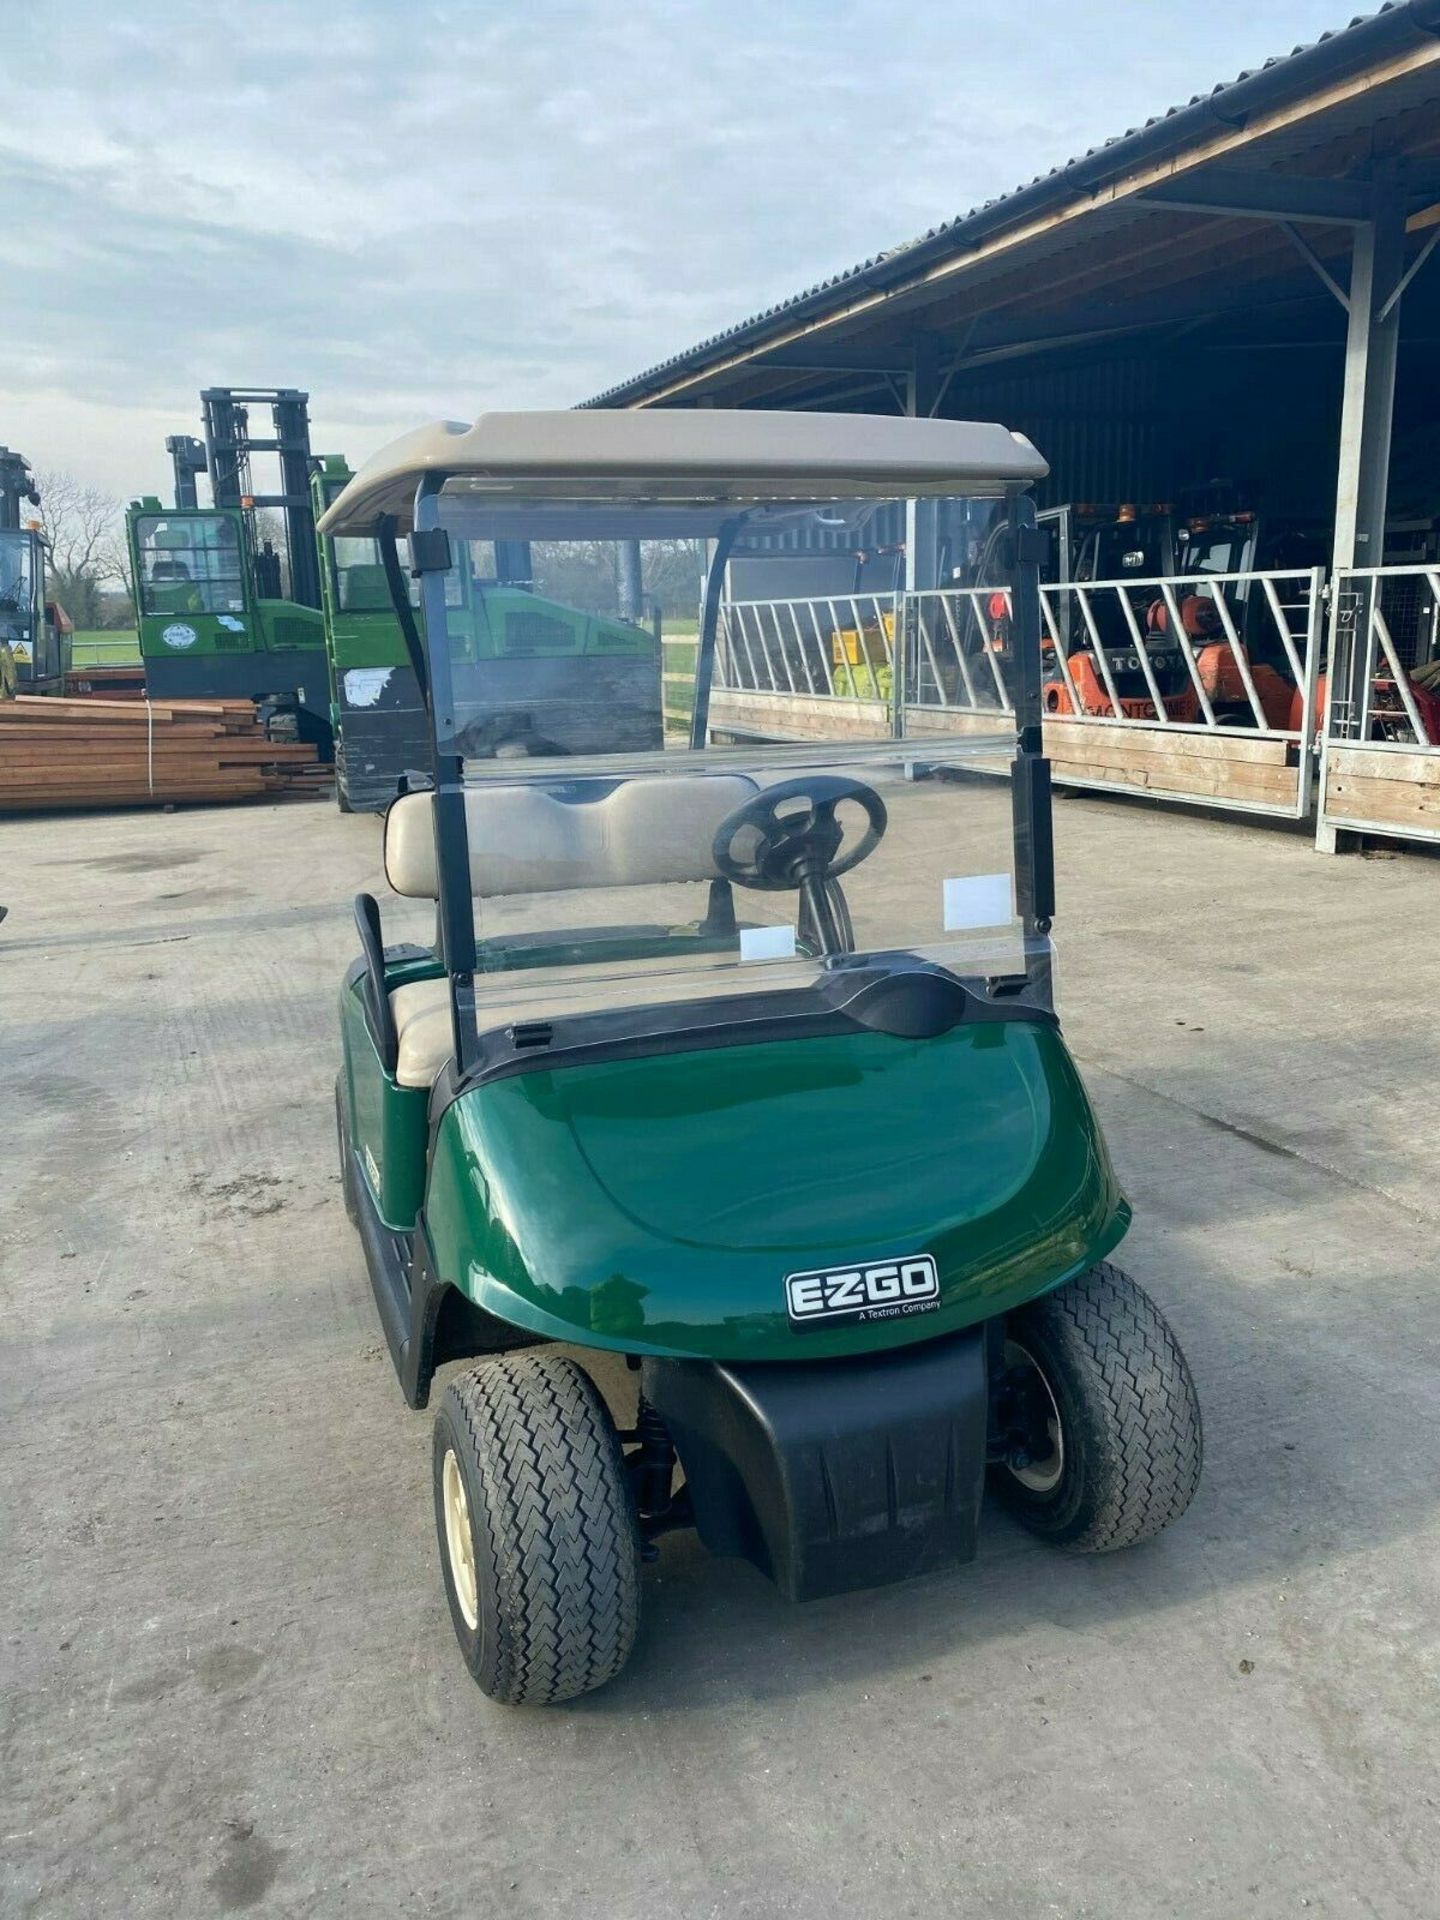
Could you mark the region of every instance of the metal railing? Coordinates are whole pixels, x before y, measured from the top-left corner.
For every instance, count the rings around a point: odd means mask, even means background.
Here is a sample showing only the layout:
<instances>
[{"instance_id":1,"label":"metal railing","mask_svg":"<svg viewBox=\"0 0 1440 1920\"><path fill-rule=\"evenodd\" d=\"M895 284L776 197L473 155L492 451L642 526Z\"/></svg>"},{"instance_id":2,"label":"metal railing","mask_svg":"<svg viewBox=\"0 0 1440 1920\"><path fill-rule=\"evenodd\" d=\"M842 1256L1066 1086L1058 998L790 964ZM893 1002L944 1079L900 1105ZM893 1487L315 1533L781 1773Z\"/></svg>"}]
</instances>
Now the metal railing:
<instances>
[{"instance_id":1,"label":"metal railing","mask_svg":"<svg viewBox=\"0 0 1440 1920\"><path fill-rule=\"evenodd\" d=\"M738 691L785 693L820 698L868 698L889 700L893 681L894 637L903 595L871 593L817 598L728 601L722 604L715 685Z\"/></svg>"},{"instance_id":2,"label":"metal railing","mask_svg":"<svg viewBox=\"0 0 1440 1920\"><path fill-rule=\"evenodd\" d=\"M81 649L86 658L75 663L76 671L83 671L85 667L109 665L141 665L142 659L138 635L133 631L117 630L112 633L95 630L84 633Z\"/></svg>"},{"instance_id":3,"label":"metal railing","mask_svg":"<svg viewBox=\"0 0 1440 1920\"><path fill-rule=\"evenodd\" d=\"M1319 568L1062 583L1041 587L1047 721L1097 730L1093 752L1072 731L1055 747L1058 780L1302 818L1309 811L1315 771L1322 644L1323 572ZM1007 588L969 587L724 603L717 656L715 690L760 697L740 719L793 734L827 727L823 703L852 702L845 725L855 724L854 702L879 732L945 731L941 715L1001 717L1010 713L1010 600ZM1198 734L1217 737L1207 748L1178 737ZM1156 732L1177 738L1162 748ZM1254 741L1273 743L1257 757Z\"/></svg>"},{"instance_id":4,"label":"metal railing","mask_svg":"<svg viewBox=\"0 0 1440 1920\"><path fill-rule=\"evenodd\" d=\"M1243 729L1308 739L1314 735L1323 577L1319 569L1240 574L1172 576L1043 587L1040 594L1046 649L1047 708L1056 715L1118 724ZM724 603L716 686L737 691L891 702L902 680L905 705L998 714L1011 710L1007 673L1010 602L1005 588L954 587L911 592ZM897 676L897 635L905 636L904 672Z\"/></svg>"},{"instance_id":5,"label":"metal railing","mask_svg":"<svg viewBox=\"0 0 1440 1920\"><path fill-rule=\"evenodd\" d=\"M1154 577L1043 588L1041 598L1052 673L1046 706L1071 717L1150 727L1159 725L1314 738L1324 574L1318 569ZM1076 659L1095 662L1082 686Z\"/></svg>"}]
</instances>

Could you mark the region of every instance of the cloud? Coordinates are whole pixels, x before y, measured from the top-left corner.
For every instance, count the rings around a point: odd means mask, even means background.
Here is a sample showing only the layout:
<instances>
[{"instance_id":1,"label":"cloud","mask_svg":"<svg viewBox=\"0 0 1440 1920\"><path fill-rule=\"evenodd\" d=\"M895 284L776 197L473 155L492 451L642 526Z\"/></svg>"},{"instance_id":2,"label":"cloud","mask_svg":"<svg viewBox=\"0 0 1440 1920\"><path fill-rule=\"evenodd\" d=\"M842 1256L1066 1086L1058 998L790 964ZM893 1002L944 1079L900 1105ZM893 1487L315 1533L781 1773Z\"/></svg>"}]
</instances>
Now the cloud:
<instances>
[{"instance_id":1,"label":"cloud","mask_svg":"<svg viewBox=\"0 0 1440 1920\"><path fill-rule=\"evenodd\" d=\"M424 417L469 415L484 405L567 405L858 259L999 193L1148 115L1339 21L1334 0L1210 1L1198 60L1194 11L1175 0L968 1L806 0L508 0L259 0L221 11L207 0L174 0L160 13L122 14L107 0L51 0L8 21L0 98L0 436L47 466L67 466L122 493L165 486L164 432L195 429L201 386L249 382L309 388L319 444L361 455Z\"/></svg>"}]
</instances>

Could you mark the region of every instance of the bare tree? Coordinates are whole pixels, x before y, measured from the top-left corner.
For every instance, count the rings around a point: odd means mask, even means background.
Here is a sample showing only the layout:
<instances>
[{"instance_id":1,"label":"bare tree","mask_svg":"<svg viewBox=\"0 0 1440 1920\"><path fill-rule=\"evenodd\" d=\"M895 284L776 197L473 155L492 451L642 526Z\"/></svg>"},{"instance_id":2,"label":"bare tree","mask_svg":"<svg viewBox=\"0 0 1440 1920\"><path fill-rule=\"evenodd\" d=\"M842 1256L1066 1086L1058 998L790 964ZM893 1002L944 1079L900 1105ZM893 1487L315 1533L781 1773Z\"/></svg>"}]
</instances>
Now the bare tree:
<instances>
[{"instance_id":1,"label":"bare tree","mask_svg":"<svg viewBox=\"0 0 1440 1920\"><path fill-rule=\"evenodd\" d=\"M41 497L39 516L50 547L50 567L55 594L78 627L99 625L101 595L106 587L126 588L128 569L119 502L99 488L90 486L68 471L39 472L36 477Z\"/></svg>"},{"instance_id":2,"label":"bare tree","mask_svg":"<svg viewBox=\"0 0 1440 1920\"><path fill-rule=\"evenodd\" d=\"M49 543L56 572L70 575L89 574L102 583L124 584L127 572L119 501L66 471L47 471L36 475L42 503L38 513Z\"/></svg>"}]
</instances>

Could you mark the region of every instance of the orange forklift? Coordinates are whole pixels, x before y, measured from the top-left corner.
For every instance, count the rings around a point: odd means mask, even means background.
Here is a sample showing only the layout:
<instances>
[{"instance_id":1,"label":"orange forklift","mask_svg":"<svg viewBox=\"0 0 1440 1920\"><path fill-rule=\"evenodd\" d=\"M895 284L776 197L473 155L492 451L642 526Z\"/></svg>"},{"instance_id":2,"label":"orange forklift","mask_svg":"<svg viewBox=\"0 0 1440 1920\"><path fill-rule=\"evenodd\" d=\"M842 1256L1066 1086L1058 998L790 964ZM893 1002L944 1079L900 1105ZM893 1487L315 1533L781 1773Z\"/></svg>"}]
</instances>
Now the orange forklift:
<instances>
[{"instance_id":1,"label":"orange forklift","mask_svg":"<svg viewBox=\"0 0 1440 1920\"><path fill-rule=\"evenodd\" d=\"M1110 584L1105 594L1069 594L1067 654L1062 668L1052 645L1044 692L1046 712L1186 723L1204 717L1200 689L1220 725L1254 725L1255 716L1242 667L1215 594L1197 583L1197 576L1248 572L1255 564L1259 527L1253 514L1194 515L1179 524L1170 506L1142 507L1121 505L1110 522L1090 529L1077 552L1073 578L1077 585ZM1294 685L1274 664L1251 658L1251 596L1242 594L1230 622L1267 725L1287 726ZM1190 577L1190 586L1169 586L1168 580Z\"/></svg>"}]
</instances>

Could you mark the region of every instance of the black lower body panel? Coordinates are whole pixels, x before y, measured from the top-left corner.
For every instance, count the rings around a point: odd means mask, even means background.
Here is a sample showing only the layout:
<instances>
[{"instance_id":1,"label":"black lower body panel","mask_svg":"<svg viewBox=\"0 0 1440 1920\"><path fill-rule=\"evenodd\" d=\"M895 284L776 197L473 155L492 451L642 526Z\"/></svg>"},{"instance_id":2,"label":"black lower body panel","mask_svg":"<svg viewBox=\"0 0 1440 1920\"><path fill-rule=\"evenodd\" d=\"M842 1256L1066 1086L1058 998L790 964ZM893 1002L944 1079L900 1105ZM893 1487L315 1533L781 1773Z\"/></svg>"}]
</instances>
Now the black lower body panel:
<instances>
[{"instance_id":1,"label":"black lower body panel","mask_svg":"<svg viewBox=\"0 0 1440 1920\"><path fill-rule=\"evenodd\" d=\"M258 703L269 699L294 700L299 711L299 738L316 746L322 762L330 759L332 735L328 673L324 650L312 649L271 650L261 649L227 654L144 656L145 686L148 699L253 699Z\"/></svg>"},{"instance_id":2,"label":"black lower body panel","mask_svg":"<svg viewBox=\"0 0 1440 1920\"><path fill-rule=\"evenodd\" d=\"M680 1456L700 1537L715 1552L745 1557L770 1576L787 1598L802 1600L891 1582L975 1557L986 1461L988 1390L986 1338L982 1328L876 1357L834 1362L728 1365L701 1361L646 1359L643 1368L643 1393L664 1419Z\"/></svg>"},{"instance_id":3,"label":"black lower body panel","mask_svg":"<svg viewBox=\"0 0 1440 1920\"><path fill-rule=\"evenodd\" d=\"M408 674L415 705L399 706L378 701L366 707L351 706L345 702L342 674L336 754L337 782L345 803L353 811L383 811L397 795L401 776L408 772L433 774L433 760L428 721L409 669L396 669L394 675Z\"/></svg>"},{"instance_id":4,"label":"black lower body panel","mask_svg":"<svg viewBox=\"0 0 1440 1920\"><path fill-rule=\"evenodd\" d=\"M147 692L152 699L189 698L262 698L273 695L295 695L302 706L329 720L329 688L325 653L319 649L294 649L286 651L258 650L226 654L158 656L148 654L144 660Z\"/></svg>"}]
</instances>

